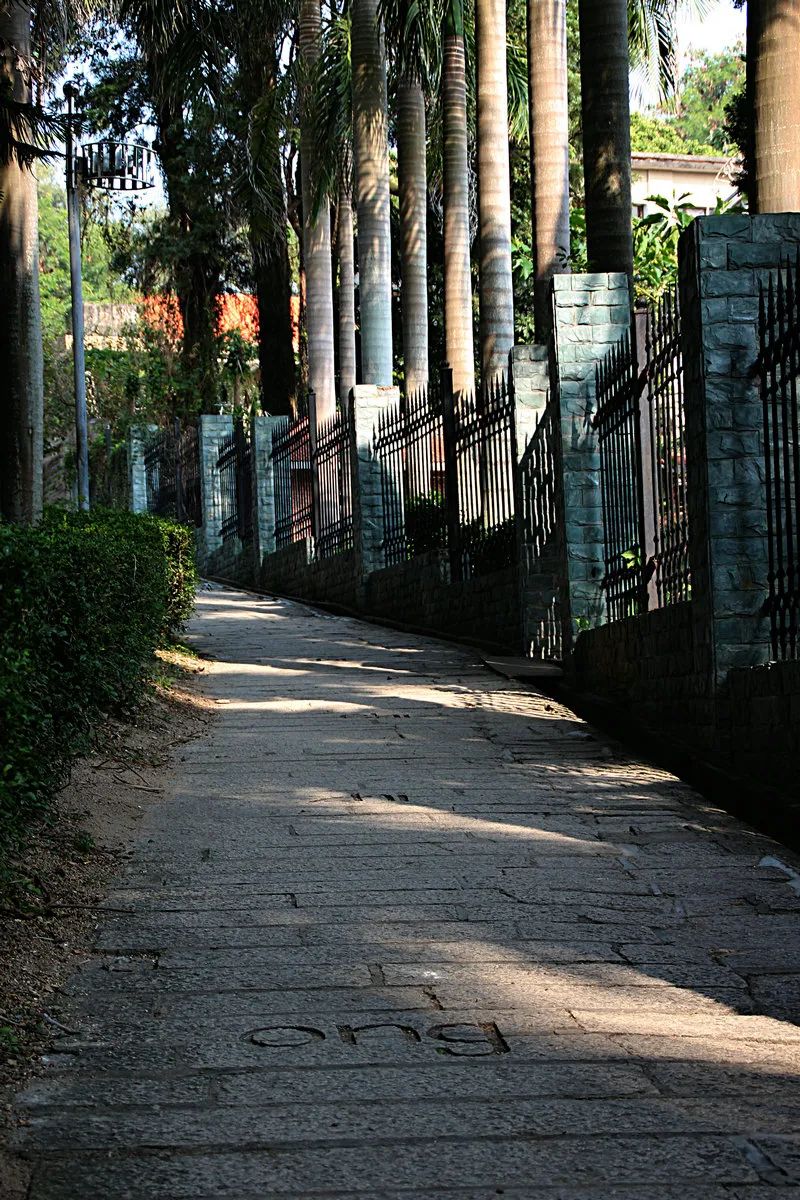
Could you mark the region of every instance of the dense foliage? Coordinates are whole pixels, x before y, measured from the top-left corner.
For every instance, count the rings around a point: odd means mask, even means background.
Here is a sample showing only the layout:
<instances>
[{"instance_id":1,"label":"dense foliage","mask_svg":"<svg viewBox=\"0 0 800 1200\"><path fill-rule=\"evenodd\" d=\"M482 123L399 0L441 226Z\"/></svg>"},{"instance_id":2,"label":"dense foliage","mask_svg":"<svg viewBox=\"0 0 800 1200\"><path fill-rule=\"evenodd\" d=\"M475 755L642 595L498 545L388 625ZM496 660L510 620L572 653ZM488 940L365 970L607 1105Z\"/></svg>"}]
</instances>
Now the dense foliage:
<instances>
[{"instance_id":1,"label":"dense foliage","mask_svg":"<svg viewBox=\"0 0 800 1200\"><path fill-rule=\"evenodd\" d=\"M180 627L192 610L195 576L191 530L156 518L115 511L74 514L50 509L39 527L0 526L0 859L17 845L30 819L46 814L51 795L64 781L71 759L87 746L92 721L98 714L130 706L147 678L154 649Z\"/></svg>"}]
</instances>

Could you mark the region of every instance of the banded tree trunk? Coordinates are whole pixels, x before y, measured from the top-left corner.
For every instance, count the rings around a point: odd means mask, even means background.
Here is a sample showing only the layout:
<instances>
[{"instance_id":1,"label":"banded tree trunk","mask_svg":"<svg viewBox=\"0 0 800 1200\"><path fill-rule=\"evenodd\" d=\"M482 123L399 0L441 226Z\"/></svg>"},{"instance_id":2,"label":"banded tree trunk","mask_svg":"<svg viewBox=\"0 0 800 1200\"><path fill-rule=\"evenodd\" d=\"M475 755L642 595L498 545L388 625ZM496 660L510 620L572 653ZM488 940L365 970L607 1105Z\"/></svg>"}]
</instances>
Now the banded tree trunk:
<instances>
[{"instance_id":1,"label":"banded tree trunk","mask_svg":"<svg viewBox=\"0 0 800 1200\"><path fill-rule=\"evenodd\" d=\"M12 156L7 163L0 163L0 368L2 372L3 430L0 439L0 516L9 521L24 524L36 521L41 516L43 487L43 371L41 317L39 287L38 208L36 180L32 170ZM7 86L16 102L29 103L31 91L27 70L31 54L31 4L19 2L0 9L0 86Z\"/></svg>"},{"instance_id":2,"label":"banded tree trunk","mask_svg":"<svg viewBox=\"0 0 800 1200\"><path fill-rule=\"evenodd\" d=\"M346 409L351 389L356 385L355 288L355 264L352 201L349 186L341 182L339 191L338 210L338 233L337 244L339 271L339 290L338 295L339 317L339 400L342 408Z\"/></svg>"},{"instance_id":3,"label":"banded tree trunk","mask_svg":"<svg viewBox=\"0 0 800 1200\"><path fill-rule=\"evenodd\" d=\"M316 171L310 123L311 119L309 85L306 77L303 90L301 121L301 161L303 208L303 238L305 281L305 312L306 320L309 388L315 393L317 420L323 421L332 417L336 409L332 269L330 223L330 208L327 200L322 202L316 215L312 212L313 182ZM321 20L319 0L301 0L299 35L300 50L305 73L310 72L318 59L320 50Z\"/></svg>"},{"instance_id":4,"label":"banded tree trunk","mask_svg":"<svg viewBox=\"0 0 800 1200\"><path fill-rule=\"evenodd\" d=\"M587 244L590 271L623 271L632 276L633 267L628 32L628 13L626 0L579 0L581 89Z\"/></svg>"},{"instance_id":5,"label":"banded tree trunk","mask_svg":"<svg viewBox=\"0 0 800 1200\"><path fill-rule=\"evenodd\" d=\"M507 371L509 353L514 343L514 319L511 253L511 215L506 50L506 0L476 0L477 100L477 146L480 254L480 314L482 383L485 387Z\"/></svg>"},{"instance_id":6,"label":"banded tree trunk","mask_svg":"<svg viewBox=\"0 0 800 1200\"><path fill-rule=\"evenodd\" d=\"M797 211L800 207L800 46L800 3L796 0L760 0L759 4L748 3L748 50L754 45L755 57L753 77L755 176L755 211L762 213Z\"/></svg>"},{"instance_id":7,"label":"banded tree trunk","mask_svg":"<svg viewBox=\"0 0 800 1200\"><path fill-rule=\"evenodd\" d=\"M548 298L550 280L554 274L567 271L570 248L569 203L569 123L568 114L566 0L528 0L527 9L530 154L532 202L532 243L535 279L535 327L537 341L544 342L548 336L551 320Z\"/></svg>"},{"instance_id":8,"label":"banded tree trunk","mask_svg":"<svg viewBox=\"0 0 800 1200\"><path fill-rule=\"evenodd\" d=\"M397 129L401 267L402 290L401 301L406 394L411 395L427 385L428 377L427 187L426 136L425 101L420 81L407 76L399 83L397 95Z\"/></svg>"},{"instance_id":9,"label":"banded tree trunk","mask_svg":"<svg viewBox=\"0 0 800 1200\"><path fill-rule=\"evenodd\" d=\"M391 386L393 376L389 177L386 61L383 35L376 0L352 0L352 31L353 129L358 240L362 383Z\"/></svg>"},{"instance_id":10,"label":"banded tree trunk","mask_svg":"<svg viewBox=\"0 0 800 1200\"><path fill-rule=\"evenodd\" d=\"M456 394L474 392L474 352L470 263L469 188L466 92L466 64L462 0L450 0L444 21L442 75L444 211L444 313L446 358L453 373L453 389Z\"/></svg>"}]
</instances>

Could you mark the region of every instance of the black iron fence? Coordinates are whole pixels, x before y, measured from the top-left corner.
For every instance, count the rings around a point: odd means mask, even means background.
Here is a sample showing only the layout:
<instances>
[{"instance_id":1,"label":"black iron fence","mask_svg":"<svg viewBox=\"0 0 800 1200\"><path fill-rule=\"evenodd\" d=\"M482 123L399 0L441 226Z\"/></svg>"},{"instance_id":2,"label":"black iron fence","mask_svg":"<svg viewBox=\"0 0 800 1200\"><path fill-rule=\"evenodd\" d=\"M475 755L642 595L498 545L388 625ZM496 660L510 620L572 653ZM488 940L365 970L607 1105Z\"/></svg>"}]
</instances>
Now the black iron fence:
<instances>
[{"instance_id":1,"label":"black iron fence","mask_svg":"<svg viewBox=\"0 0 800 1200\"><path fill-rule=\"evenodd\" d=\"M273 430L271 456L273 467L273 488L275 508L275 528L276 546L280 548L311 536L313 501L309 416L305 414L294 421L288 418Z\"/></svg>"},{"instance_id":2,"label":"black iron fence","mask_svg":"<svg viewBox=\"0 0 800 1200\"><path fill-rule=\"evenodd\" d=\"M200 527L202 520L198 425L194 423L183 426L177 418L172 424L150 435L145 445L144 454L148 512Z\"/></svg>"},{"instance_id":3,"label":"black iron fence","mask_svg":"<svg viewBox=\"0 0 800 1200\"><path fill-rule=\"evenodd\" d=\"M252 479L252 444L242 419L238 418L234 423L233 432L220 442L217 468L220 478L221 512L220 534L224 540L237 536L244 542L251 540L253 532L252 517L253 502Z\"/></svg>"},{"instance_id":4,"label":"black iron fence","mask_svg":"<svg viewBox=\"0 0 800 1200\"><path fill-rule=\"evenodd\" d=\"M652 310L637 314L637 346L626 335L598 366L596 380L597 408L593 423L598 433L605 544L605 592L610 621L690 598L686 457L680 310L676 290L668 292Z\"/></svg>"},{"instance_id":5,"label":"black iron fence","mask_svg":"<svg viewBox=\"0 0 800 1200\"><path fill-rule=\"evenodd\" d=\"M315 487L313 521L315 554L320 559L353 548L352 470L351 461L351 422L346 412L339 411L327 421L321 422L312 441L312 476Z\"/></svg>"},{"instance_id":6,"label":"black iron fence","mask_svg":"<svg viewBox=\"0 0 800 1200\"><path fill-rule=\"evenodd\" d=\"M561 483L561 437L559 412L556 404L550 403L539 416L535 429L519 461L517 511L520 522L529 594L525 601L537 614L537 628L530 631L530 645L525 648L534 656L551 660L560 660L562 656L562 629L557 577L561 563L560 552L563 547L563 530L561 524L559 499Z\"/></svg>"},{"instance_id":7,"label":"black iron fence","mask_svg":"<svg viewBox=\"0 0 800 1200\"><path fill-rule=\"evenodd\" d=\"M799 657L798 614L800 607L800 419L798 399L798 376L800 372L800 259L778 274L777 282L770 281L766 293L761 292L759 329L760 339L759 368L763 411L768 553L768 594L764 609L770 617L772 654L775 659L795 659Z\"/></svg>"},{"instance_id":8,"label":"black iron fence","mask_svg":"<svg viewBox=\"0 0 800 1200\"><path fill-rule=\"evenodd\" d=\"M600 471L605 543L605 570L604 583L609 619L617 620L646 610L648 605L646 578L646 545L644 521L640 399L634 350L627 334L609 353L597 369L597 409L594 419L599 441L601 465Z\"/></svg>"},{"instance_id":9,"label":"black iron fence","mask_svg":"<svg viewBox=\"0 0 800 1200\"><path fill-rule=\"evenodd\" d=\"M425 388L381 414L374 441L374 453L380 461L383 505L383 549L386 566L401 562L426 551L445 547L447 543L447 519L445 503L443 410L440 395Z\"/></svg>"},{"instance_id":10,"label":"black iron fence","mask_svg":"<svg viewBox=\"0 0 800 1200\"><path fill-rule=\"evenodd\" d=\"M476 396L461 396L452 402L452 373L444 371L445 463L451 507L451 571L454 579L464 579L493 572L514 564L516 560L515 501L514 475L516 464L516 448L513 395L503 376ZM452 429L446 415L452 414Z\"/></svg>"},{"instance_id":11,"label":"black iron fence","mask_svg":"<svg viewBox=\"0 0 800 1200\"><path fill-rule=\"evenodd\" d=\"M388 566L433 549L448 549L452 579L461 580L501 569L516 562L516 535L514 523L515 435L513 398L504 378L476 396L454 396L451 370L443 369L439 393L426 389L405 399L381 417L374 439L374 452L381 465L384 531L384 560Z\"/></svg>"},{"instance_id":12,"label":"black iron fence","mask_svg":"<svg viewBox=\"0 0 800 1200\"><path fill-rule=\"evenodd\" d=\"M648 400L649 416L643 446L645 473L649 464L651 474L651 490L645 489L645 532L650 542L654 585L658 605L662 607L690 597L688 502L680 310L677 289L667 292L653 311L646 314L644 367L640 380L643 398Z\"/></svg>"}]
</instances>

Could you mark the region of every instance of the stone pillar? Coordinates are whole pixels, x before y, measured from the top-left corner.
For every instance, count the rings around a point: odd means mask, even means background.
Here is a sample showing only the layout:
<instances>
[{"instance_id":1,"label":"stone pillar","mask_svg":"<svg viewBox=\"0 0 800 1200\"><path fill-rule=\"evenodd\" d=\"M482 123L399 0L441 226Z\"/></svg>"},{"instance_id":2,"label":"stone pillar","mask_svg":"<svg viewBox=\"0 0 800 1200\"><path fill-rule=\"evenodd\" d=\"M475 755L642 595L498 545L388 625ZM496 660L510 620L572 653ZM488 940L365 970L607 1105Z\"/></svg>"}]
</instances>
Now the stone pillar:
<instances>
[{"instance_id":1,"label":"stone pillar","mask_svg":"<svg viewBox=\"0 0 800 1200\"><path fill-rule=\"evenodd\" d=\"M391 386L357 385L350 393L351 435L353 440L351 447L354 541L358 582L361 588L368 575L383 566L382 545L384 535L381 470L380 463L373 454L373 439L380 413L388 406L399 404L399 388Z\"/></svg>"},{"instance_id":2,"label":"stone pillar","mask_svg":"<svg viewBox=\"0 0 800 1200\"><path fill-rule=\"evenodd\" d=\"M759 289L789 259L795 259L800 241L800 214L768 214L752 217L731 214L698 218L682 236L680 246L680 297L682 316L688 486L689 549L696 652L700 669L708 673L716 690L732 667L762 664L770 659L769 622L760 612L767 593L768 558L762 412L757 378Z\"/></svg>"},{"instance_id":3,"label":"stone pillar","mask_svg":"<svg viewBox=\"0 0 800 1200\"><path fill-rule=\"evenodd\" d=\"M565 559L560 607L565 657L579 630L602 622L605 607L601 584L604 573L603 517L599 473L600 465L598 441L591 424L595 409L596 365L632 326L627 276L622 273L557 275L552 279L553 323L553 355L550 377L554 400L559 406L561 434L561 465L563 485L563 527Z\"/></svg>"},{"instance_id":4,"label":"stone pillar","mask_svg":"<svg viewBox=\"0 0 800 1200\"><path fill-rule=\"evenodd\" d=\"M257 581L260 574L262 560L265 556L274 552L276 548L275 533L276 510L275 505L273 464L271 459L272 433L274 428L284 422L284 418L261 415L255 415L252 422L253 520L253 537L254 569Z\"/></svg>"},{"instance_id":5,"label":"stone pillar","mask_svg":"<svg viewBox=\"0 0 800 1200\"><path fill-rule=\"evenodd\" d=\"M205 568L210 556L222 546L221 528L222 512L220 480L217 465L221 442L233 432L233 419L230 414L222 415L201 415L199 422L199 453L203 525L197 532L197 544L198 566L201 572Z\"/></svg>"},{"instance_id":6,"label":"stone pillar","mask_svg":"<svg viewBox=\"0 0 800 1200\"><path fill-rule=\"evenodd\" d=\"M132 513L148 512L146 471L145 464L145 444L149 433L155 431L158 427L151 425L146 426L132 426L129 431L128 463L130 502Z\"/></svg>"}]
</instances>

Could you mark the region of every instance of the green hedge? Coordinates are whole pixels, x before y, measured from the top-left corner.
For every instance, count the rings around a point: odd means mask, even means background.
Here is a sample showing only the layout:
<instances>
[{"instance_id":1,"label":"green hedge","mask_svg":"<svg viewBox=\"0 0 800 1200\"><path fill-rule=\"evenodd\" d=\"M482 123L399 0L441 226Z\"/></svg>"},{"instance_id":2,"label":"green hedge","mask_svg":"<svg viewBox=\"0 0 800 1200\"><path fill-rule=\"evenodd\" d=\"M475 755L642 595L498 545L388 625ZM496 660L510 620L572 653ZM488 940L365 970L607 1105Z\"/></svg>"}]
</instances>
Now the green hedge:
<instances>
[{"instance_id":1,"label":"green hedge","mask_svg":"<svg viewBox=\"0 0 800 1200\"><path fill-rule=\"evenodd\" d=\"M196 577L191 530L153 517L108 510L79 515L51 509L35 529L0 524L0 858L17 844L31 818L45 813L54 791L64 783L71 759L87 747L90 728L99 713L121 709L135 700L148 675L154 649L182 626L192 610Z\"/></svg>"}]
</instances>

